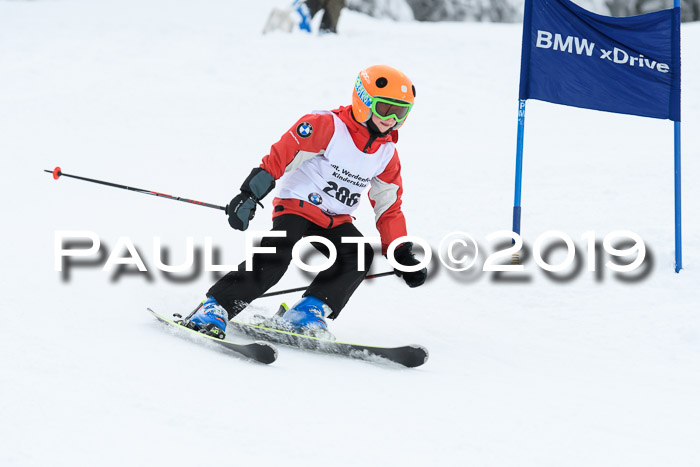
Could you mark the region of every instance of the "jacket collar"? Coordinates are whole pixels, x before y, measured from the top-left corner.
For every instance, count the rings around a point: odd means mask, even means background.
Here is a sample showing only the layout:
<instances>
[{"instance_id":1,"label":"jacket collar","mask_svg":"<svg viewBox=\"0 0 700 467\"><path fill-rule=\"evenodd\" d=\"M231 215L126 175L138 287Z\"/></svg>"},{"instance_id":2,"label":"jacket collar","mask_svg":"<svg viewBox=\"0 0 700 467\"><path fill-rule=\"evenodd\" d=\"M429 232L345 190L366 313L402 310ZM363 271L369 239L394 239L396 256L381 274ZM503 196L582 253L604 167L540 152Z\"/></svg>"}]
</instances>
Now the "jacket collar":
<instances>
[{"instance_id":1,"label":"jacket collar","mask_svg":"<svg viewBox=\"0 0 700 467\"><path fill-rule=\"evenodd\" d=\"M352 106L343 106L331 111L342 120L348 128L355 142L359 139L366 141L370 138L370 134L369 130L365 124L357 122L352 115ZM393 130L387 134L376 138L373 142L372 147L376 144L380 145L388 142L392 142L396 143L398 140L398 130Z\"/></svg>"}]
</instances>

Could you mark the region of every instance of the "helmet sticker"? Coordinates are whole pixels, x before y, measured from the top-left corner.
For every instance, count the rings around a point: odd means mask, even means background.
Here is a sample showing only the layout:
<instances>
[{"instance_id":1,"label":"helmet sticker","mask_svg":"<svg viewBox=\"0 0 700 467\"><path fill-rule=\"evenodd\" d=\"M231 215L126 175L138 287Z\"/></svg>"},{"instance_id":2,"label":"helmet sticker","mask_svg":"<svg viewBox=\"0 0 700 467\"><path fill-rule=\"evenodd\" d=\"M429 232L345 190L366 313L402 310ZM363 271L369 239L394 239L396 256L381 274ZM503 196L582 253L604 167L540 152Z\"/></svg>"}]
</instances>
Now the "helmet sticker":
<instances>
[{"instance_id":1,"label":"helmet sticker","mask_svg":"<svg viewBox=\"0 0 700 467\"><path fill-rule=\"evenodd\" d=\"M312 126L310 123L306 122L302 122L297 126L296 131L299 136L303 138L307 138L308 137L312 134L313 130Z\"/></svg>"},{"instance_id":2,"label":"helmet sticker","mask_svg":"<svg viewBox=\"0 0 700 467\"><path fill-rule=\"evenodd\" d=\"M359 75L355 84L355 89L358 96L363 103L364 104L369 107L372 103L372 98L365 88Z\"/></svg>"}]
</instances>

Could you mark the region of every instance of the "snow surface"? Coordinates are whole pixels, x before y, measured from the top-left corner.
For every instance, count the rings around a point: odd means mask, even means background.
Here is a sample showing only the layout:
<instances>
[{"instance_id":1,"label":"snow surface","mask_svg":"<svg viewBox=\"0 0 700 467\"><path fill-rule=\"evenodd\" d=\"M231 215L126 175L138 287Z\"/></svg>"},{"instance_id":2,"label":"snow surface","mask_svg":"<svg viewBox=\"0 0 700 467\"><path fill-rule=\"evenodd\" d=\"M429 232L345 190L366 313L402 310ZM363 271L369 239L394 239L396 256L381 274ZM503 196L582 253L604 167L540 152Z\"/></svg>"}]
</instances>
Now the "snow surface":
<instances>
[{"instance_id":1,"label":"snow surface","mask_svg":"<svg viewBox=\"0 0 700 467\"><path fill-rule=\"evenodd\" d=\"M578 258L585 259L584 231L595 231L600 242L607 233L624 228L642 236L650 254L643 278L625 281L603 266L595 274L584 267L565 281L552 281L529 259L518 282L478 269L490 250L487 234L511 227L521 25L397 22L343 11L337 36L260 34L269 10L280 1L170 0L0 1L0 144L4 181L2 320L0 334L0 466L220 465L679 466L700 466L697 438L700 433L700 219L700 131L700 24L683 24L684 271L673 272L673 125L669 122L528 102L523 189L523 238L529 247L545 230L562 230L575 240ZM207 236L221 252L220 263L237 264L244 256L243 233L232 231L218 211L63 178L57 182L41 170L60 166L66 172L224 205L278 137L305 112L348 104L356 72L373 63L389 63L405 71L417 83L417 103L400 136L408 230L436 248L450 231L468 231L483 248L479 263L471 272L454 274L433 260L428 284L412 290L395 277L365 282L331 328L341 340L387 345L421 343L431 350L429 363L411 370L281 348L278 362L265 367L169 334L145 309L186 313L200 300L214 279L203 271L177 283L155 268L153 238L158 236L171 253L168 263L183 263L187 236L201 252ZM92 231L101 239L104 258L88 258L94 265L71 268L68 280L54 270L54 234L61 230ZM102 271L101 265L122 237L129 237L143 258L149 273ZM367 235L376 235L371 209L365 199L356 224ZM308 275L292 267L276 289L308 284ZM262 231L271 226L269 199L251 225ZM255 312L273 313L281 298L256 300ZM372 270L389 270L386 259L378 257ZM128 257L123 247L114 256ZM561 261L562 249L550 261Z\"/></svg>"}]
</instances>

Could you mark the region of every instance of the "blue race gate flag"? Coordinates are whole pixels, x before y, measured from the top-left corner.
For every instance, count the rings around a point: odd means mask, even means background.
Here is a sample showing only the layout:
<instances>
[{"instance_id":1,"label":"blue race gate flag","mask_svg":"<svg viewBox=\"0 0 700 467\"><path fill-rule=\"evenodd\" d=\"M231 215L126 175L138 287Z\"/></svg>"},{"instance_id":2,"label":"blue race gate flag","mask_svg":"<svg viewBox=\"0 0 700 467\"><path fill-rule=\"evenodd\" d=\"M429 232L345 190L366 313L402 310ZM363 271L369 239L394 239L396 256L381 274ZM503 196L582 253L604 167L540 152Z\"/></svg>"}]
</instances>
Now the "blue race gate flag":
<instances>
[{"instance_id":1,"label":"blue race gate flag","mask_svg":"<svg viewBox=\"0 0 700 467\"><path fill-rule=\"evenodd\" d=\"M539 100L583 108L680 121L680 7L631 17L614 18L594 14L566 0L526 0L524 18L519 98Z\"/></svg>"}]
</instances>

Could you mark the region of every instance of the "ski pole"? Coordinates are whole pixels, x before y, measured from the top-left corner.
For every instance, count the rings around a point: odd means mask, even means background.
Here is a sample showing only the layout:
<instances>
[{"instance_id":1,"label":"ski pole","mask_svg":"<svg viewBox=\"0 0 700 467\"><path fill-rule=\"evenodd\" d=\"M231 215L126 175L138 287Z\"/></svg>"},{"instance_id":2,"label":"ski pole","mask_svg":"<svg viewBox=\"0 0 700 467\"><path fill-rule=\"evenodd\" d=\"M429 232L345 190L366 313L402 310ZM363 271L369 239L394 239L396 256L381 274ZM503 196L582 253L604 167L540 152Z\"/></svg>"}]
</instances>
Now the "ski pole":
<instances>
[{"instance_id":1,"label":"ski pole","mask_svg":"<svg viewBox=\"0 0 700 467\"><path fill-rule=\"evenodd\" d=\"M309 286L301 287L290 289L266 293L260 296L259 298L269 297L289 293L302 291L306 290ZM394 275L394 271L388 271L371 275L365 276L364 280L372 279L385 276Z\"/></svg>"},{"instance_id":2,"label":"ski pole","mask_svg":"<svg viewBox=\"0 0 700 467\"><path fill-rule=\"evenodd\" d=\"M259 298L269 297L279 295L306 290L309 287L307 286L295 288L272 292L261 295ZM388 271L380 273L366 276L363 280L372 279L396 274L392 271ZM185 317L185 321L189 320L199 308L199 304L190 314ZM180 318L183 317L179 314L173 314L177 317Z\"/></svg>"},{"instance_id":3,"label":"ski pole","mask_svg":"<svg viewBox=\"0 0 700 467\"><path fill-rule=\"evenodd\" d=\"M114 183L68 174L62 172L60 167L56 167L53 171L49 170L44 170L44 172L52 173L55 180L62 176L113 187L150 195L174 200L211 208L222 210L226 211L226 207L212 204L184 198L178 197L143 189L131 187Z\"/></svg>"}]
</instances>

